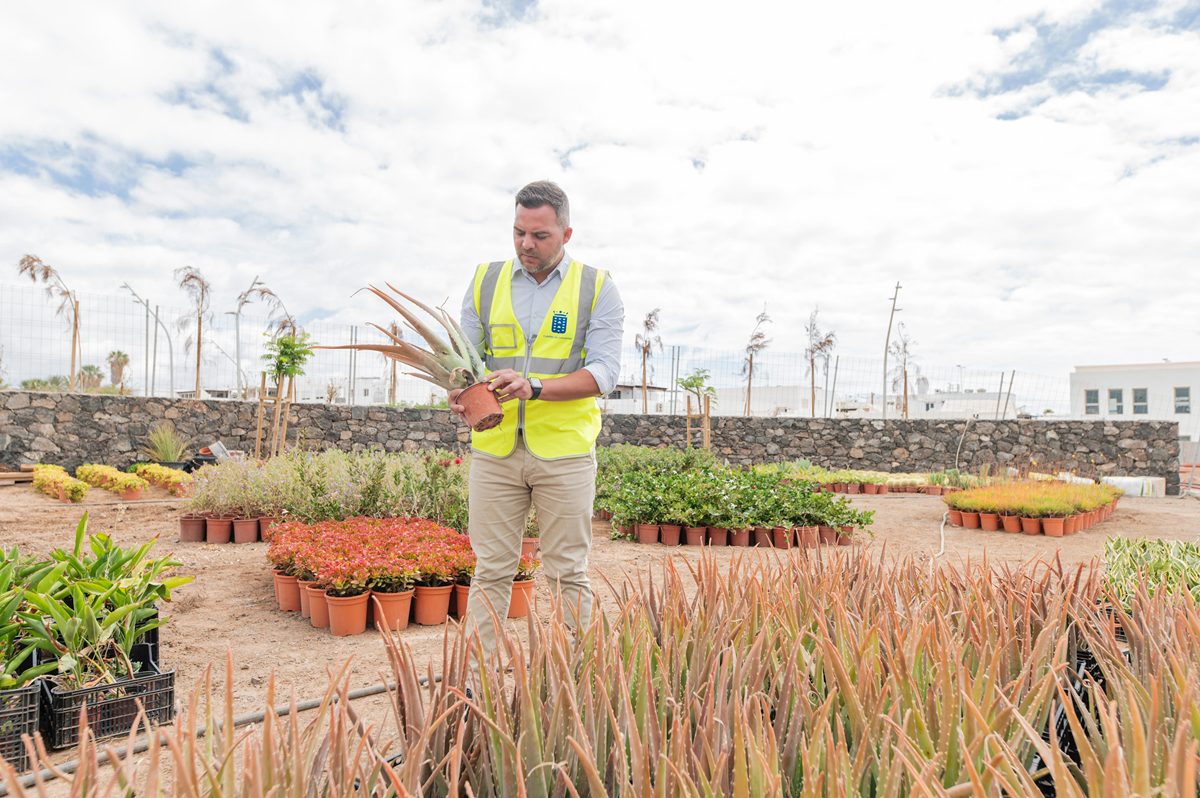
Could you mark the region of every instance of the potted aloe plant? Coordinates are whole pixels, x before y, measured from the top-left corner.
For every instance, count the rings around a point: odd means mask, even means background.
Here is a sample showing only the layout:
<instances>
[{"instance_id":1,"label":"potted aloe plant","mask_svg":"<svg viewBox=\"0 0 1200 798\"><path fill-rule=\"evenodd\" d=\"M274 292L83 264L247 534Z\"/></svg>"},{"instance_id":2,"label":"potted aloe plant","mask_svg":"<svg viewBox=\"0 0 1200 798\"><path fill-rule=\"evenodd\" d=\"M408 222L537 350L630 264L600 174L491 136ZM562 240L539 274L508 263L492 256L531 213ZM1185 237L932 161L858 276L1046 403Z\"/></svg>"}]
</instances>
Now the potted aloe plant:
<instances>
[{"instance_id":1,"label":"potted aloe plant","mask_svg":"<svg viewBox=\"0 0 1200 798\"><path fill-rule=\"evenodd\" d=\"M503 413L498 400L485 381L488 370L471 342L454 319L443 308L437 311L387 284L393 292L420 308L437 321L448 332L449 342L445 341L410 310L381 290L369 285L367 289L385 301L407 321L410 327L426 341L431 350L425 350L413 345L381 326L371 324L393 341L391 345L359 344L336 346L314 346L313 349L345 349L377 352L415 369L406 373L448 390L463 389L456 401L465 408L464 414L471 429L481 432L498 426L503 421Z\"/></svg>"},{"instance_id":2,"label":"potted aloe plant","mask_svg":"<svg viewBox=\"0 0 1200 798\"><path fill-rule=\"evenodd\" d=\"M513 618L526 616L529 612L532 605L532 595L536 573L541 561L530 555L523 555L519 561L517 574L514 576L513 589L507 616Z\"/></svg>"}]
</instances>

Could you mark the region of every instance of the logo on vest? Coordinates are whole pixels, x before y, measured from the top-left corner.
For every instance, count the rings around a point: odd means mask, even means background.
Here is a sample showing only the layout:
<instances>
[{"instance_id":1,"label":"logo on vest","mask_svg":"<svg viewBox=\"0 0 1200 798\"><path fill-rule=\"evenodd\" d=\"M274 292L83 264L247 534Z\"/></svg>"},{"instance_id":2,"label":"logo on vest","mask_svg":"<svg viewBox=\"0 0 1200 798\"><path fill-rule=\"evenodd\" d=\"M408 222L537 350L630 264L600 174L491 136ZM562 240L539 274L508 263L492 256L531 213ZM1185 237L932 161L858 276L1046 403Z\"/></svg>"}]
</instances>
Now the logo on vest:
<instances>
[{"instance_id":1,"label":"logo on vest","mask_svg":"<svg viewBox=\"0 0 1200 798\"><path fill-rule=\"evenodd\" d=\"M568 327L568 316L565 312L557 311L552 314L551 332L555 334L566 334Z\"/></svg>"}]
</instances>

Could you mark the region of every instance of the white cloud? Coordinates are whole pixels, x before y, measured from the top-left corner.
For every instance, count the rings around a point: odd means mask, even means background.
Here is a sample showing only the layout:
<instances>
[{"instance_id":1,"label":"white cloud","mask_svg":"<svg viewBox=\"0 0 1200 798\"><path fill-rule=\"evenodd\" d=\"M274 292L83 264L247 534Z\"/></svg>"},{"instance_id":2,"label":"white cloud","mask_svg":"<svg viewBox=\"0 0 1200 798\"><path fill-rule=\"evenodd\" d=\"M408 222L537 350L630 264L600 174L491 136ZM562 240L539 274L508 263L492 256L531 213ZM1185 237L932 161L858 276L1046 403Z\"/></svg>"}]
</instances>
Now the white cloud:
<instances>
[{"instance_id":1,"label":"white cloud","mask_svg":"<svg viewBox=\"0 0 1200 798\"><path fill-rule=\"evenodd\" d=\"M771 310L776 349L797 349L807 313L818 302L845 355L873 356L881 346L891 286L900 279L907 324L926 360L1062 374L1074 363L1192 358L1198 339L1186 321L1200 296L1189 276L1200 253L1200 113L1200 33L1167 25L1176 8L1116 18L1071 53L1069 73L1170 73L1166 86L1153 92L1121 80L1064 90L1034 76L1022 89L983 95L971 90L1006 72L1050 30L1108 13L1103 5L925 3L688 5L652 2L573 3L545 0L516 20L467 0L366 5L235 3L213 6L78 4L52 18L43 7L9 7L0 36L0 189L0 263L33 251L94 293L114 293L126 279L163 304L184 305L169 272L188 263L209 273L225 305L257 273L303 315L317 309L341 321L382 318L379 307L351 292L385 278L431 300L460 297L474 263L508 255L512 192L533 178L557 179L572 195L576 257L613 272L625 298L630 335L641 314L660 305L667 342L740 348L764 302ZM92 176L94 196L53 181L50 172Z\"/></svg>"}]
</instances>

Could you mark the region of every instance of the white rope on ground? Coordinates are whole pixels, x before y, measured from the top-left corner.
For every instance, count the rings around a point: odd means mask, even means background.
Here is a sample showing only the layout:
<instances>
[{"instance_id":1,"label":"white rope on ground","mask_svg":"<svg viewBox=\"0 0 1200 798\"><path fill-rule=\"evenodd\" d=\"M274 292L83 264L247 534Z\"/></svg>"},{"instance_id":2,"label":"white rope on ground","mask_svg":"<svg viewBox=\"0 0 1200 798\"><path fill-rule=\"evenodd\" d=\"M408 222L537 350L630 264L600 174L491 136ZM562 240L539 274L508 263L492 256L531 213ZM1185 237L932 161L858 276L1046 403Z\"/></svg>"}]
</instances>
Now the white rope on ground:
<instances>
[{"instance_id":1,"label":"white rope on ground","mask_svg":"<svg viewBox=\"0 0 1200 798\"><path fill-rule=\"evenodd\" d=\"M948 511L943 514L940 528L941 542L941 547L937 554L934 557L935 560L943 555L945 551L945 525L948 518Z\"/></svg>"}]
</instances>

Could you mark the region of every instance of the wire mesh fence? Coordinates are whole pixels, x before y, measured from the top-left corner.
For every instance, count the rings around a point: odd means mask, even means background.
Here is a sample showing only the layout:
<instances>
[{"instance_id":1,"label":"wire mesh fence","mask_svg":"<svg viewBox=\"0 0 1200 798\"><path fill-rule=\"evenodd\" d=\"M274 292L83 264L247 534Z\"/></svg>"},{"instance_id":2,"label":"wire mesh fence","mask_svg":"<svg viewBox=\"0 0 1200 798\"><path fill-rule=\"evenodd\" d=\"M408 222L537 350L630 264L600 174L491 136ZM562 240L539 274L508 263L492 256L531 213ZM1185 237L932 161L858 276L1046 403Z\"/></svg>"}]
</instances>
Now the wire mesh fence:
<instances>
[{"instance_id":1,"label":"wire mesh fence","mask_svg":"<svg viewBox=\"0 0 1200 798\"><path fill-rule=\"evenodd\" d=\"M666 344L644 354L632 346L624 347L619 385L600 401L605 412L683 414L688 402L677 381L704 369L715 392L713 412L719 415L897 418L1110 418L1178 421L1181 439L1200 441L1200 411L1191 413L1190 394L1181 405L1179 388L1113 384L1105 375L1075 374L1070 377L928 364L915 359L904 362L839 355L811 360L801 352L768 349L755 357L753 368L743 352ZM131 296L80 295L76 346L70 316L36 287L0 284L0 383L37 390L66 390L74 368L77 390L112 391L118 388L135 395L194 397L198 379L202 398L256 397L270 319L216 308L202 320L197 361L197 318L188 308L143 302ZM380 354L320 349L297 382L296 399L302 402L427 405L445 403L444 391L407 375ZM316 342L328 347L356 343L387 344L387 336L372 327L315 322L303 326ZM420 344L416 335L405 330L404 339Z\"/></svg>"}]
</instances>

